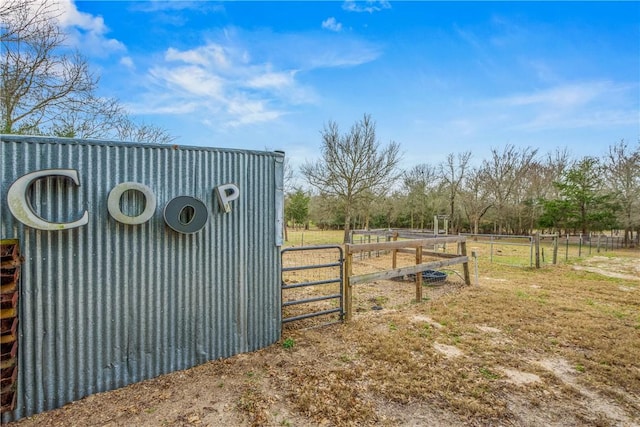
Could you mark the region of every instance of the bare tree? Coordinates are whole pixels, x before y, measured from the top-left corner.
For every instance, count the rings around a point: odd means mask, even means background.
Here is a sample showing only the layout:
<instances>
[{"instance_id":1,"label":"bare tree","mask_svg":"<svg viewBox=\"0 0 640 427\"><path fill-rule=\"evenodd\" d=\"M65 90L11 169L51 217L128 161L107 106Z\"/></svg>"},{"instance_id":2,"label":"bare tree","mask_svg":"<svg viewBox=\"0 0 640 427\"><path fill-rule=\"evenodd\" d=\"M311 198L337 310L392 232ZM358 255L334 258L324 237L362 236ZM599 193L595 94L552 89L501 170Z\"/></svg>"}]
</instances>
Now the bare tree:
<instances>
[{"instance_id":1,"label":"bare tree","mask_svg":"<svg viewBox=\"0 0 640 427\"><path fill-rule=\"evenodd\" d=\"M474 234L478 234L480 221L493 205L484 177L486 171L476 168L474 168L466 173L461 193L462 205Z\"/></svg>"},{"instance_id":2,"label":"bare tree","mask_svg":"<svg viewBox=\"0 0 640 427\"><path fill-rule=\"evenodd\" d=\"M41 134L85 138L117 138L130 141L164 143L171 142L174 138L158 126L134 123L117 100L95 96L99 78L90 72L88 61L77 52L70 52L65 45L65 35L57 22L60 12L55 1L30 0L6 0L0 4L0 40L2 49L0 56L0 133Z\"/></svg>"},{"instance_id":3,"label":"bare tree","mask_svg":"<svg viewBox=\"0 0 640 427\"><path fill-rule=\"evenodd\" d=\"M120 119L114 123L114 127L113 131L118 139L124 141L147 143L152 143L163 144L170 143L175 140L175 137L171 135L165 130L155 125L143 123L137 123L133 121L126 115L121 115Z\"/></svg>"},{"instance_id":4,"label":"bare tree","mask_svg":"<svg viewBox=\"0 0 640 427\"><path fill-rule=\"evenodd\" d=\"M409 210L410 216L410 227L413 228L417 223L421 229L425 229L425 222L428 218L428 214L435 214L436 195L435 192L441 181L438 175L436 168L428 164L420 164L403 173L403 182L408 192L406 205Z\"/></svg>"},{"instance_id":5,"label":"bare tree","mask_svg":"<svg viewBox=\"0 0 640 427\"><path fill-rule=\"evenodd\" d=\"M117 100L110 98L99 98L92 95L94 94L89 94L81 99L68 100L67 108L59 112L50 127L51 133L57 136L63 137L84 138L105 138L114 137L113 132L115 124L121 122L126 113L123 108Z\"/></svg>"},{"instance_id":6,"label":"bare tree","mask_svg":"<svg viewBox=\"0 0 640 427\"><path fill-rule=\"evenodd\" d=\"M448 154L446 161L440 164L439 168L448 198L449 208L450 227L455 231L459 226L455 208L455 201L458 196L463 178L472 154L469 150L466 152L460 153L456 156L452 153Z\"/></svg>"},{"instance_id":7,"label":"bare tree","mask_svg":"<svg viewBox=\"0 0 640 427\"><path fill-rule=\"evenodd\" d=\"M510 204L518 186L522 185L522 179L528 171L531 164L537 154L537 150L532 150L529 148L518 149L512 145L508 145L500 152L496 149L492 149L490 159L484 160L482 166L483 176L493 200L493 205L496 210L497 220L497 232L502 233L507 220L508 212Z\"/></svg>"},{"instance_id":8,"label":"bare tree","mask_svg":"<svg viewBox=\"0 0 640 427\"><path fill-rule=\"evenodd\" d=\"M546 193L543 197L550 199L559 197L559 193L557 187L553 183L560 180L567 170L571 169L575 165L575 161L570 155L566 148L558 148L554 151L547 154L546 160L544 163L544 170L543 170Z\"/></svg>"},{"instance_id":9,"label":"bare tree","mask_svg":"<svg viewBox=\"0 0 640 427\"><path fill-rule=\"evenodd\" d=\"M624 241L626 245L630 244L634 226L640 233L640 140L637 146L633 149L623 140L618 143L610 146L605 159L605 167L607 182L610 191L614 193L615 197L621 208L620 213L620 221L625 231Z\"/></svg>"},{"instance_id":10,"label":"bare tree","mask_svg":"<svg viewBox=\"0 0 640 427\"><path fill-rule=\"evenodd\" d=\"M52 122L59 112L64 110L76 101L93 93L97 84L97 79L90 72L86 60L77 53L69 54L61 53L65 37L57 24L54 9L41 8L33 11L31 1L27 0L23 3L13 0L12 7L7 9L2 17L2 51L0 67L0 108L3 133L13 133L19 131L26 133L36 133L39 128ZM33 17L34 13L40 13L39 17Z\"/></svg>"},{"instance_id":11,"label":"bare tree","mask_svg":"<svg viewBox=\"0 0 640 427\"><path fill-rule=\"evenodd\" d=\"M555 151L548 153L544 160L539 161L535 160L530 163L529 171L523 179L523 184L520 190L521 194L521 211L524 212L524 218L518 217L519 221L523 219L526 227L521 230L524 233L530 233L538 226L538 222L544 211L544 201L549 200L558 199L560 195L558 188L554 183L560 180L564 173L574 165L574 160L572 160L566 148L558 148Z\"/></svg>"},{"instance_id":12,"label":"bare tree","mask_svg":"<svg viewBox=\"0 0 640 427\"><path fill-rule=\"evenodd\" d=\"M42 30L52 18L58 17L60 13L57 9L55 3L38 0L4 0L0 5L0 42L18 41L30 34L36 34Z\"/></svg>"},{"instance_id":13,"label":"bare tree","mask_svg":"<svg viewBox=\"0 0 640 427\"><path fill-rule=\"evenodd\" d=\"M329 122L321 132L322 136L321 158L314 162L307 162L301 166L301 171L308 183L322 193L337 196L344 204L345 224L344 243L348 242L351 228L352 213L356 202L370 193L378 194L390 188L392 181L397 178L397 166L400 159L400 146L395 142L391 142L385 147L381 147L376 137L375 123L367 113L363 118L352 126L349 133L341 135L338 126L335 122Z\"/></svg>"}]
</instances>

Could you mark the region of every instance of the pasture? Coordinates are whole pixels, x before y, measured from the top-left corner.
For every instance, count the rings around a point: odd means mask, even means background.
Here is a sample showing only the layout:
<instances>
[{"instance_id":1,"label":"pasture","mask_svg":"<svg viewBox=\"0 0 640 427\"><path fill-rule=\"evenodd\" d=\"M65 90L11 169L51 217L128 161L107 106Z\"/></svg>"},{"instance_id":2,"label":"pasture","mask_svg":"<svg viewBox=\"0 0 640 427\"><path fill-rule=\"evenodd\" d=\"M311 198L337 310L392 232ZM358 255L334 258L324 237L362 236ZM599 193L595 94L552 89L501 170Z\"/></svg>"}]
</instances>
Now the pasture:
<instances>
[{"instance_id":1,"label":"pasture","mask_svg":"<svg viewBox=\"0 0 640 427\"><path fill-rule=\"evenodd\" d=\"M485 246L469 244L478 254L478 283L466 287L454 272L443 286L425 286L422 302L416 302L414 283L396 279L358 285L354 289L355 318L347 323L318 327L312 322L286 325L280 342L259 351L210 362L185 371L176 372L113 391L94 395L56 410L18 421L15 426L70 425L130 425L291 426L440 425L446 426L475 425L631 426L640 425L640 252L636 250L613 250L541 268L516 267L490 261ZM388 267L388 255L379 254L354 261L354 268L367 272ZM340 242L341 232L305 232L304 245ZM302 235L289 230L289 244L300 245Z\"/></svg>"}]
</instances>

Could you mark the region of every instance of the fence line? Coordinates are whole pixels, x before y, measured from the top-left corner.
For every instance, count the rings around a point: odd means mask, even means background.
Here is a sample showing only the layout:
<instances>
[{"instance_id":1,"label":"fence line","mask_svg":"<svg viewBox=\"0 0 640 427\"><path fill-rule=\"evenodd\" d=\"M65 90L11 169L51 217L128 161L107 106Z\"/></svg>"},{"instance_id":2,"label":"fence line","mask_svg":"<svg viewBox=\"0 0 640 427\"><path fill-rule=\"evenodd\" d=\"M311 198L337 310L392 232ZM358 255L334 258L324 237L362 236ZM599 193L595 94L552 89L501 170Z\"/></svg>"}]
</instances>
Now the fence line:
<instances>
[{"instance_id":1,"label":"fence line","mask_svg":"<svg viewBox=\"0 0 640 427\"><path fill-rule=\"evenodd\" d=\"M460 233L470 239L470 244L478 246L483 245L485 250L484 256L489 258L490 263L533 267L537 265L546 265L555 264L599 253L624 248L624 237L599 235L594 236L545 234L540 234L540 239L536 248L536 236L515 235L479 234Z\"/></svg>"},{"instance_id":2,"label":"fence line","mask_svg":"<svg viewBox=\"0 0 640 427\"><path fill-rule=\"evenodd\" d=\"M458 236L451 237L434 237L426 239L399 240L376 243L350 244L345 244L345 276L344 280L345 316L346 320L351 320L353 313L352 305L353 295L353 285L382 279L389 279L415 273L416 291L416 301L422 301L422 271L455 264L463 264L465 284L471 285L466 245L466 237ZM353 275L353 255L365 252L372 252L375 251L392 251L394 255L392 269L360 275ZM395 255L400 250L412 249L415 254L415 266L397 268ZM428 251L423 251L424 248L447 243L456 243L460 250L457 256ZM428 255L441 260L423 263L423 255Z\"/></svg>"}]
</instances>

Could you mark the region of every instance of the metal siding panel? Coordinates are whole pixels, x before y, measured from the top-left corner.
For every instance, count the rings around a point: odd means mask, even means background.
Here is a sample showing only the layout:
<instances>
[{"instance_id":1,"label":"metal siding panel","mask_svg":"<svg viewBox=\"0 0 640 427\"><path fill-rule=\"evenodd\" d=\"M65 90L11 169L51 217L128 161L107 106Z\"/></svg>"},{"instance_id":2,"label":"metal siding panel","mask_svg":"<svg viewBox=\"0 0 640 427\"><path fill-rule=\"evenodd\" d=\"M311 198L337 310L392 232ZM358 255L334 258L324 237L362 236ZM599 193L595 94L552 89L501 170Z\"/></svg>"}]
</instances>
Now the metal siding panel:
<instances>
[{"instance_id":1,"label":"metal siding panel","mask_svg":"<svg viewBox=\"0 0 640 427\"><path fill-rule=\"evenodd\" d=\"M261 348L275 342L280 336L279 246L274 232L278 218L276 188L283 154L250 151L194 148L28 137L2 136L0 237L19 239L25 256L21 284L18 405L13 414L3 414L2 422L48 410L93 393L104 391L211 360ZM81 176L79 188L63 179L42 179L33 186L32 204L43 217L61 221L73 220L89 210L89 223L81 228L52 232L29 229L13 218L6 204L8 186L23 174L46 168L76 168ZM141 225L123 225L109 216L106 197L115 184L128 181L140 182L152 188L159 202L152 219ZM209 220L202 231L191 235L178 234L165 225L162 214L167 201L182 194L203 200L209 210ZM232 203L232 213L220 212L213 188L224 183L235 183L240 189L240 197ZM139 213L145 204L140 194L124 194L122 201L124 212Z\"/></svg>"}]
</instances>

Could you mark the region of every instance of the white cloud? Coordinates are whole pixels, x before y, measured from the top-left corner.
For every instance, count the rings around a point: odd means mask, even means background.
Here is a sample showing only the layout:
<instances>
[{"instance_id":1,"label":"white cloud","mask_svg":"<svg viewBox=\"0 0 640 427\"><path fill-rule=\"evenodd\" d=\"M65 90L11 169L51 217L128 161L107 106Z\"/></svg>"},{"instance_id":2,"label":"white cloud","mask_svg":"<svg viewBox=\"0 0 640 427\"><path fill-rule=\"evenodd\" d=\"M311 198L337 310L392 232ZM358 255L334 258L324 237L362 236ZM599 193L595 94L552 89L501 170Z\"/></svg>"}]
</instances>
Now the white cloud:
<instances>
[{"instance_id":1,"label":"white cloud","mask_svg":"<svg viewBox=\"0 0 640 427\"><path fill-rule=\"evenodd\" d=\"M107 37L109 30L102 17L79 11L76 6L74 0L59 0L55 3L45 0L36 0L45 5L44 9L54 17L67 35L66 43L76 48L85 54L100 56L104 56L116 52L122 52L127 50L123 43L115 39ZM37 10L39 6L35 2L32 6Z\"/></svg>"},{"instance_id":2,"label":"white cloud","mask_svg":"<svg viewBox=\"0 0 640 427\"><path fill-rule=\"evenodd\" d=\"M152 69L150 73L158 84L174 91L181 97L187 96L204 97L218 99L224 99L224 80L220 77L207 70L197 66L183 66L172 68L165 66Z\"/></svg>"},{"instance_id":3,"label":"white cloud","mask_svg":"<svg viewBox=\"0 0 640 427\"><path fill-rule=\"evenodd\" d=\"M127 110L135 114L140 114L144 115L149 114L176 115L191 115L201 110L201 103L183 98L178 99L172 96L154 95L156 96L145 96L135 101L123 103Z\"/></svg>"},{"instance_id":4,"label":"white cloud","mask_svg":"<svg viewBox=\"0 0 640 427\"><path fill-rule=\"evenodd\" d=\"M525 62L525 66L532 70L536 75L539 80L543 82L553 82L558 81L559 77L553 67L541 60L533 60L527 59Z\"/></svg>"},{"instance_id":5,"label":"white cloud","mask_svg":"<svg viewBox=\"0 0 640 427\"><path fill-rule=\"evenodd\" d=\"M247 81L247 86L255 88L284 88L296 84L294 79L296 72L294 71L290 71L288 72L268 72L254 76Z\"/></svg>"},{"instance_id":6,"label":"white cloud","mask_svg":"<svg viewBox=\"0 0 640 427\"><path fill-rule=\"evenodd\" d=\"M349 0L345 0L342 6L343 9L352 12L366 12L370 13L377 12L382 10L391 8L389 1L385 0L369 0L363 1Z\"/></svg>"},{"instance_id":7,"label":"white cloud","mask_svg":"<svg viewBox=\"0 0 640 427\"><path fill-rule=\"evenodd\" d=\"M369 49L363 46L363 50L352 50L346 45L337 46L333 49L321 50L316 51L313 56L308 58L308 67L313 68L353 67L370 62L378 58L381 53L376 49Z\"/></svg>"},{"instance_id":8,"label":"white cloud","mask_svg":"<svg viewBox=\"0 0 640 427\"><path fill-rule=\"evenodd\" d=\"M590 82L579 84L573 84L555 87L528 94L521 94L503 98L498 102L513 106L539 105L551 108L576 108L587 104L597 98L613 91L621 90L621 87L616 88L612 83L604 81L598 82Z\"/></svg>"},{"instance_id":9,"label":"white cloud","mask_svg":"<svg viewBox=\"0 0 640 427\"><path fill-rule=\"evenodd\" d=\"M269 108L267 104L264 100L250 100L241 96L236 99L231 100L228 104L228 111L234 119L228 122L227 125L233 127L256 123L272 121L286 113Z\"/></svg>"},{"instance_id":10,"label":"white cloud","mask_svg":"<svg viewBox=\"0 0 640 427\"><path fill-rule=\"evenodd\" d=\"M494 102L495 107L507 115L513 129L530 130L591 128L612 127L637 123L637 84L616 84L609 81L591 81L593 82L574 83L549 88L526 94L519 94L499 99Z\"/></svg>"},{"instance_id":11,"label":"white cloud","mask_svg":"<svg viewBox=\"0 0 640 427\"><path fill-rule=\"evenodd\" d=\"M336 17L331 17L322 22L322 28L325 29L336 32L340 32L342 29L342 24L338 22L335 18Z\"/></svg>"},{"instance_id":12,"label":"white cloud","mask_svg":"<svg viewBox=\"0 0 640 427\"><path fill-rule=\"evenodd\" d=\"M225 68L229 66L229 61L222 46L215 44L209 44L198 48L184 51L180 51L173 48L168 49L165 54L165 59L168 61L180 61L194 65L223 67Z\"/></svg>"},{"instance_id":13,"label":"white cloud","mask_svg":"<svg viewBox=\"0 0 640 427\"><path fill-rule=\"evenodd\" d=\"M146 88L146 92L138 96L135 102L130 105L132 112L149 114L158 113L187 114L205 125L218 128L228 128L275 121L285 115L295 113L301 105L308 105L317 102L318 96L313 89L300 81L300 77L318 68L356 66L373 60L381 54L378 48L354 38L341 35L340 43L335 42L336 35L318 32L309 34L278 34L267 31L251 33L235 28L225 28L217 33L209 34L207 43L184 50L174 46L166 48L163 55L155 56L161 61L150 67L140 84Z\"/></svg>"},{"instance_id":14,"label":"white cloud","mask_svg":"<svg viewBox=\"0 0 640 427\"><path fill-rule=\"evenodd\" d=\"M134 2L132 5L133 10L149 13L166 12L172 12L186 10L197 10L201 12L223 12L225 9L223 4L219 4L212 2L200 0L190 1L178 1L156 0L147 0L145 1Z\"/></svg>"},{"instance_id":15,"label":"white cloud","mask_svg":"<svg viewBox=\"0 0 640 427\"><path fill-rule=\"evenodd\" d=\"M125 56L120 59L119 63L127 68L131 69L135 69L135 65L133 59L129 56Z\"/></svg>"},{"instance_id":16,"label":"white cloud","mask_svg":"<svg viewBox=\"0 0 640 427\"><path fill-rule=\"evenodd\" d=\"M225 46L212 42L194 49L182 50L170 48L165 51L164 61L149 70L148 79L150 90L144 95L144 99L130 106L134 113L156 113L187 114L200 116L203 124L218 127L233 127L275 120L287 113L288 106L297 103L306 103L312 99L295 79L296 70L275 70L271 63L253 63L249 60L250 56L245 50L236 48L231 44ZM167 104L173 105L168 109Z\"/></svg>"}]
</instances>

